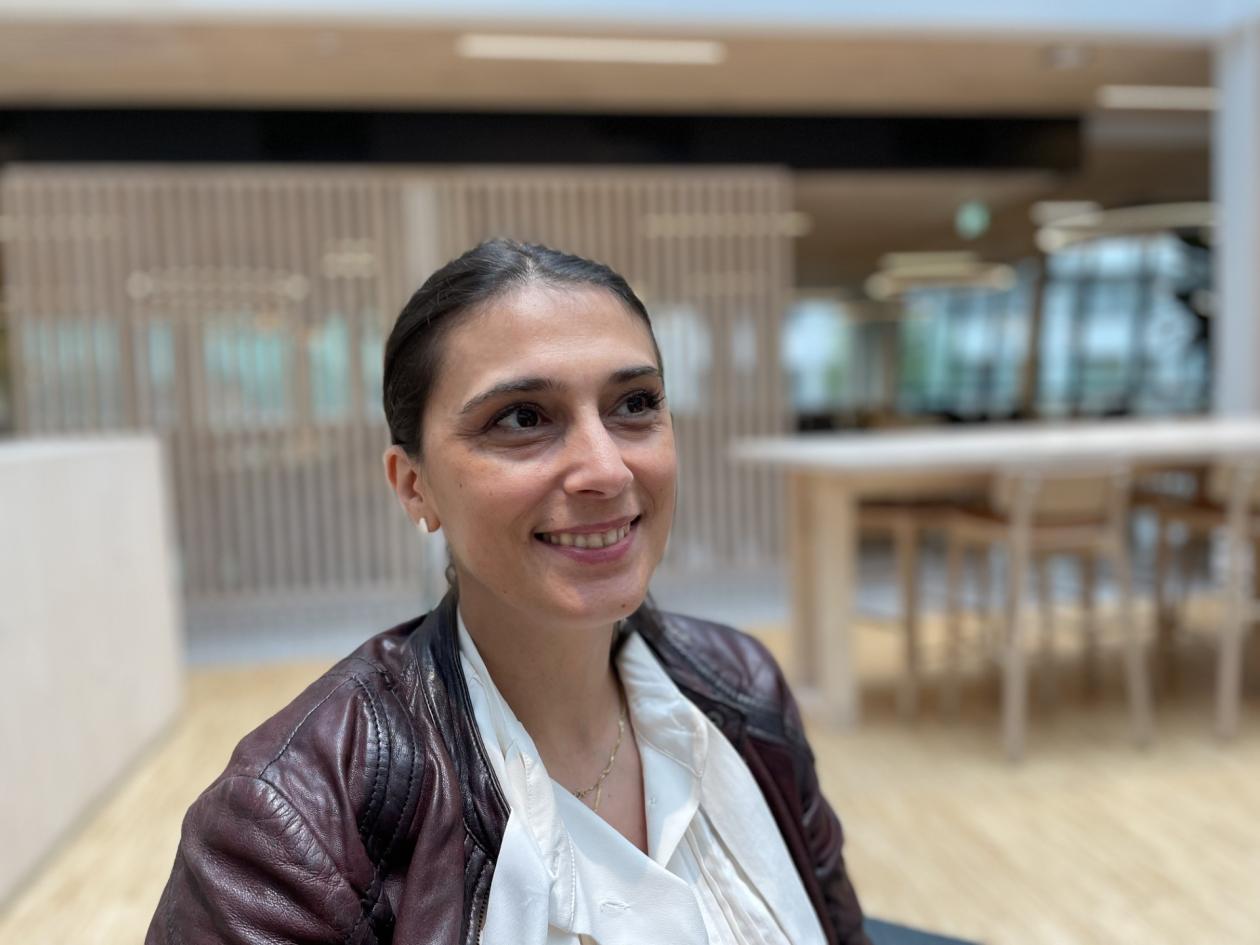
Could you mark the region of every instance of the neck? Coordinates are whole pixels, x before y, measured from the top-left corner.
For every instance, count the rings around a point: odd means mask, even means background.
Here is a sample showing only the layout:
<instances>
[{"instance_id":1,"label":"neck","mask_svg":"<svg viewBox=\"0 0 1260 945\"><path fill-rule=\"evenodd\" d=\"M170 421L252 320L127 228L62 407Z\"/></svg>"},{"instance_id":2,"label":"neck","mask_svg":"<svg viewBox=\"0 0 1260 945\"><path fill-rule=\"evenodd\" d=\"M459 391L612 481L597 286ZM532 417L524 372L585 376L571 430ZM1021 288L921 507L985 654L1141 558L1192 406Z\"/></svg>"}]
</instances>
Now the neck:
<instances>
[{"instance_id":1,"label":"neck","mask_svg":"<svg viewBox=\"0 0 1260 945\"><path fill-rule=\"evenodd\" d=\"M520 613L506 610L480 594L461 590L459 608L461 617L499 691L536 744L545 761L607 751L610 728L615 735L621 698L610 655L615 626L611 623L586 627L544 626Z\"/></svg>"}]
</instances>

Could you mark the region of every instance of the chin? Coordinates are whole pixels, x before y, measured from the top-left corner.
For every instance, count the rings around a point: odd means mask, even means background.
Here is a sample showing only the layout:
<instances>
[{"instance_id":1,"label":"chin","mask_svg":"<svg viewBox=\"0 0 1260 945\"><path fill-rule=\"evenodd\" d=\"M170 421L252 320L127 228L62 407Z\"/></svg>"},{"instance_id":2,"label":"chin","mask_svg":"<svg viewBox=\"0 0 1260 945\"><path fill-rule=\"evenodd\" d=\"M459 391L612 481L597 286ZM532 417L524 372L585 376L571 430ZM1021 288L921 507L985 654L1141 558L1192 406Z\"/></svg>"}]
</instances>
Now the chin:
<instances>
[{"instance_id":1,"label":"chin","mask_svg":"<svg viewBox=\"0 0 1260 945\"><path fill-rule=\"evenodd\" d=\"M569 621L594 626L614 623L629 616L639 609L646 597L648 589L647 581L639 582L618 582L619 586L595 588L573 588L560 605Z\"/></svg>"}]
</instances>

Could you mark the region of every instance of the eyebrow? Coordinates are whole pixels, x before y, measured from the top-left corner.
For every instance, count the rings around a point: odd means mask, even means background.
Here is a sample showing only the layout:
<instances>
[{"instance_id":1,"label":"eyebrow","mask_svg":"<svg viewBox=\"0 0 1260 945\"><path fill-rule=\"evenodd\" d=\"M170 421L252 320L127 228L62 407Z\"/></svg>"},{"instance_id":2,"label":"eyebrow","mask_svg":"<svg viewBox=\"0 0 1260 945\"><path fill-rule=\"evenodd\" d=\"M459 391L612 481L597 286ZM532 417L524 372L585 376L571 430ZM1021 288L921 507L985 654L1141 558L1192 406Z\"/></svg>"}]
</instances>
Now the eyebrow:
<instances>
[{"instance_id":1,"label":"eyebrow","mask_svg":"<svg viewBox=\"0 0 1260 945\"><path fill-rule=\"evenodd\" d=\"M506 395L561 390L564 385L550 378L540 377L525 377L499 383L476 395L463 405L460 411L461 416L474 412L485 403ZM609 376L608 383L619 384L647 376L661 377L661 371L654 365L642 365L617 370Z\"/></svg>"}]
</instances>

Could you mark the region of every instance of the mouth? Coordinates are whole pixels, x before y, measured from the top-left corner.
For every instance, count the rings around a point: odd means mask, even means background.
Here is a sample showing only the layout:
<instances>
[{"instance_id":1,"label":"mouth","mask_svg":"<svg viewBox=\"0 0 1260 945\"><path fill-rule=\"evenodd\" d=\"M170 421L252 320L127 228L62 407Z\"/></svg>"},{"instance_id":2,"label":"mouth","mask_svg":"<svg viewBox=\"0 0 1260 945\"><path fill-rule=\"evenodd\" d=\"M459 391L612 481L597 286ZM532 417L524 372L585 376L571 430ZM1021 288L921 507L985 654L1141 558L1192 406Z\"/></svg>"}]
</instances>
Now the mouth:
<instances>
[{"instance_id":1,"label":"mouth","mask_svg":"<svg viewBox=\"0 0 1260 945\"><path fill-rule=\"evenodd\" d=\"M569 529L535 533L534 537L547 544L567 548L599 550L616 546L625 540L641 519L641 515L626 519Z\"/></svg>"}]
</instances>

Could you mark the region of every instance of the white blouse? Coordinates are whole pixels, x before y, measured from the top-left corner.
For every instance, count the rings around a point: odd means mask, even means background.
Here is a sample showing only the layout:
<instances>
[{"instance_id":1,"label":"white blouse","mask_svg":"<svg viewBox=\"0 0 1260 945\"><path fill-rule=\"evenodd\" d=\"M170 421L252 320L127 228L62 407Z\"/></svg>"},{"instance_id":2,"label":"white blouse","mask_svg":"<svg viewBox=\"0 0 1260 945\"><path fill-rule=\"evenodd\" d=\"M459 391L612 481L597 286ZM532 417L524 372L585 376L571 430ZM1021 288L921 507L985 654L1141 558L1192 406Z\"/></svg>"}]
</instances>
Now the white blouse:
<instances>
[{"instance_id":1,"label":"white blouse","mask_svg":"<svg viewBox=\"0 0 1260 945\"><path fill-rule=\"evenodd\" d=\"M664 941L676 945L825 945L823 933L781 835L746 764L717 728L680 692L638 634L629 635L616 658L642 762L648 843L647 856L565 788L550 779L534 744L497 689L460 617L460 654L478 728L511 810L493 878L481 941L485 945L640 945Z\"/></svg>"}]
</instances>

